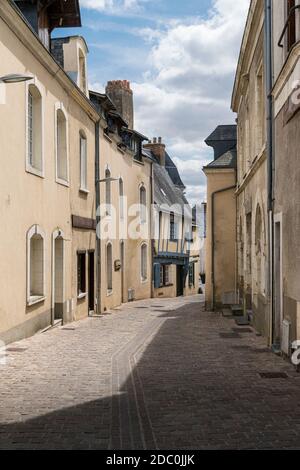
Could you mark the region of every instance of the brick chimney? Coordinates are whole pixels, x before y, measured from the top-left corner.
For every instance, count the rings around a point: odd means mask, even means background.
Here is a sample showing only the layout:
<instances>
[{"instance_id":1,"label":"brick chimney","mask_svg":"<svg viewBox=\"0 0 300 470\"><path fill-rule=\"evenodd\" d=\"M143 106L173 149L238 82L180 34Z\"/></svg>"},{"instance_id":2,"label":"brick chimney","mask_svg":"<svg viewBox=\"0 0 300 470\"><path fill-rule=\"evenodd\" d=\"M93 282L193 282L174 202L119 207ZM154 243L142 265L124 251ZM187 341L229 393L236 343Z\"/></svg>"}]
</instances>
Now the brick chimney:
<instances>
[{"instance_id":1,"label":"brick chimney","mask_svg":"<svg viewBox=\"0 0 300 470\"><path fill-rule=\"evenodd\" d=\"M117 80L113 81L108 81L106 88L106 93L116 106L117 110L128 124L129 128L133 130L134 124L134 114L133 97L133 93L130 87L130 82L126 80Z\"/></svg>"},{"instance_id":2,"label":"brick chimney","mask_svg":"<svg viewBox=\"0 0 300 470\"><path fill-rule=\"evenodd\" d=\"M158 159L161 166L165 166L165 153L166 155L165 149L166 147L164 143L163 144L162 139L163 138L159 137L158 138L154 137L152 142L149 143L144 145L144 148L151 150L154 155Z\"/></svg>"}]
</instances>

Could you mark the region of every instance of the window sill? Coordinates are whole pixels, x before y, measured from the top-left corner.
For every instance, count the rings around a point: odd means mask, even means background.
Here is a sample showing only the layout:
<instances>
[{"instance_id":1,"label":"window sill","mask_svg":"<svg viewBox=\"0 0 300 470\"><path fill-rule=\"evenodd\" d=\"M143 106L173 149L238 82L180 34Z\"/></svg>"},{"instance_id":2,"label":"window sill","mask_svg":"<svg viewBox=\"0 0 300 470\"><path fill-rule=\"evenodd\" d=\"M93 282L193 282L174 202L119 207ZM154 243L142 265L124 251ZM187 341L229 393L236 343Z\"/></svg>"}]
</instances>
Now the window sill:
<instances>
[{"instance_id":1,"label":"window sill","mask_svg":"<svg viewBox=\"0 0 300 470\"><path fill-rule=\"evenodd\" d=\"M86 293L82 293L77 296L77 300L80 300L85 299L87 294Z\"/></svg>"},{"instance_id":2,"label":"window sill","mask_svg":"<svg viewBox=\"0 0 300 470\"><path fill-rule=\"evenodd\" d=\"M145 165L144 162L139 160L135 158L133 158L133 162L139 165L144 166Z\"/></svg>"},{"instance_id":3,"label":"window sill","mask_svg":"<svg viewBox=\"0 0 300 470\"><path fill-rule=\"evenodd\" d=\"M107 293L107 297L108 297L112 296L113 292L113 290L108 290Z\"/></svg>"},{"instance_id":4,"label":"window sill","mask_svg":"<svg viewBox=\"0 0 300 470\"><path fill-rule=\"evenodd\" d=\"M91 192L90 191L86 189L82 188L80 188L79 191L81 193L87 195Z\"/></svg>"},{"instance_id":5,"label":"window sill","mask_svg":"<svg viewBox=\"0 0 300 470\"><path fill-rule=\"evenodd\" d=\"M70 185L69 182L65 180L58 178L56 178L56 183L65 187L68 187L69 189Z\"/></svg>"},{"instance_id":6,"label":"window sill","mask_svg":"<svg viewBox=\"0 0 300 470\"><path fill-rule=\"evenodd\" d=\"M30 296L28 300L27 301L27 306L32 306L36 304L41 303L45 301L45 296Z\"/></svg>"},{"instance_id":7,"label":"window sill","mask_svg":"<svg viewBox=\"0 0 300 470\"><path fill-rule=\"evenodd\" d=\"M141 284L145 284L148 283L148 278L146 279L141 278Z\"/></svg>"},{"instance_id":8,"label":"window sill","mask_svg":"<svg viewBox=\"0 0 300 470\"><path fill-rule=\"evenodd\" d=\"M39 170L33 167L29 164L27 164L26 167L26 172L34 175L44 179L45 175L44 177L44 172L41 170Z\"/></svg>"},{"instance_id":9,"label":"window sill","mask_svg":"<svg viewBox=\"0 0 300 470\"><path fill-rule=\"evenodd\" d=\"M113 143L112 139L105 133L103 133L104 138L110 143Z\"/></svg>"}]
</instances>

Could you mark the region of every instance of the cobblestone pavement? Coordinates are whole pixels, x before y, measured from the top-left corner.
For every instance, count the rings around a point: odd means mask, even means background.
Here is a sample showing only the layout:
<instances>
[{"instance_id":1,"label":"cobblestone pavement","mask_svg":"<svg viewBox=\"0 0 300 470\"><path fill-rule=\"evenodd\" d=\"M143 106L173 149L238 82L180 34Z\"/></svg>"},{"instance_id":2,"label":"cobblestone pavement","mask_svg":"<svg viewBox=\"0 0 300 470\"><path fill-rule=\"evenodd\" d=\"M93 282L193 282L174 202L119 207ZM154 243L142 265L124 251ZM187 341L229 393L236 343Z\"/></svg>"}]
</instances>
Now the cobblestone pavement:
<instances>
[{"instance_id":1,"label":"cobblestone pavement","mask_svg":"<svg viewBox=\"0 0 300 470\"><path fill-rule=\"evenodd\" d=\"M128 304L102 318L91 318L43 333L9 346L7 352L7 364L0 367L0 449L209 449L300 448L300 376L290 364L267 350L263 339L247 328L238 328L233 319L223 318L221 314L204 312L201 296L171 300L155 299ZM286 374L286 378L268 379L260 377L261 372L280 372Z\"/></svg>"}]
</instances>

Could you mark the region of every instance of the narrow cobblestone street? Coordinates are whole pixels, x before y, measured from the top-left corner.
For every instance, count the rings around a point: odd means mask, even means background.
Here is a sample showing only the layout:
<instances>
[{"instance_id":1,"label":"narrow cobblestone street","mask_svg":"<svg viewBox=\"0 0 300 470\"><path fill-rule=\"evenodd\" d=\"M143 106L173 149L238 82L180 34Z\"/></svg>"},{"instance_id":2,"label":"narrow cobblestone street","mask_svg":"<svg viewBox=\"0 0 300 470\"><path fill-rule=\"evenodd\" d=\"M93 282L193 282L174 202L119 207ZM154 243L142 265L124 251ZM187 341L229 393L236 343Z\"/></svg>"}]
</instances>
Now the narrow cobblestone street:
<instances>
[{"instance_id":1,"label":"narrow cobblestone street","mask_svg":"<svg viewBox=\"0 0 300 470\"><path fill-rule=\"evenodd\" d=\"M267 350L263 339L250 329L236 327L233 319L223 318L221 314L204 312L201 296L188 298L142 301L128 304L102 318L91 318L51 330L9 346L7 352L7 365L1 365L0 399L0 449L211 449L300 448L300 376L290 364ZM279 372L287 374L286 378L268 379L259 376L264 372Z\"/></svg>"}]
</instances>

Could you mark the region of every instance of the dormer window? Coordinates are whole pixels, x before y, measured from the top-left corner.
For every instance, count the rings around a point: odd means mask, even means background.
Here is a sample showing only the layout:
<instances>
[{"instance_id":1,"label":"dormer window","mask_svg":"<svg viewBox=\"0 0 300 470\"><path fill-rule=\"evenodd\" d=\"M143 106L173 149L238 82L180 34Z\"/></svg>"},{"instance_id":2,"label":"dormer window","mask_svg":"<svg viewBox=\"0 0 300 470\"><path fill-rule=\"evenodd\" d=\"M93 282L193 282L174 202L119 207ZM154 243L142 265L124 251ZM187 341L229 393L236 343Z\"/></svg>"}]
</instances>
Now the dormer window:
<instances>
[{"instance_id":1,"label":"dormer window","mask_svg":"<svg viewBox=\"0 0 300 470\"><path fill-rule=\"evenodd\" d=\"M82 50L80 48L79 50L79 82L78 84L80 89L85 93L86 93L87 84L86 77L86 61L85 56Z\"/></svg>"}]
</instances>

